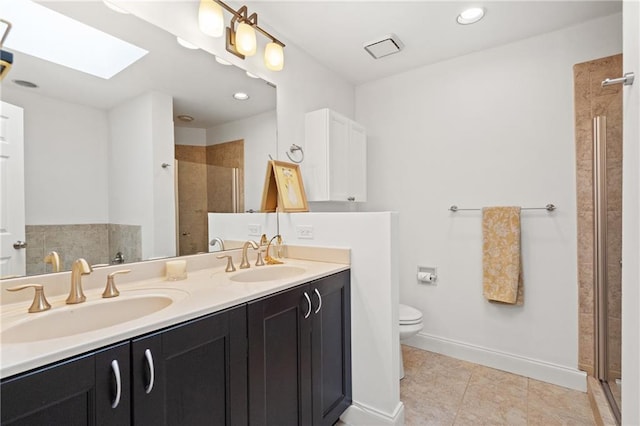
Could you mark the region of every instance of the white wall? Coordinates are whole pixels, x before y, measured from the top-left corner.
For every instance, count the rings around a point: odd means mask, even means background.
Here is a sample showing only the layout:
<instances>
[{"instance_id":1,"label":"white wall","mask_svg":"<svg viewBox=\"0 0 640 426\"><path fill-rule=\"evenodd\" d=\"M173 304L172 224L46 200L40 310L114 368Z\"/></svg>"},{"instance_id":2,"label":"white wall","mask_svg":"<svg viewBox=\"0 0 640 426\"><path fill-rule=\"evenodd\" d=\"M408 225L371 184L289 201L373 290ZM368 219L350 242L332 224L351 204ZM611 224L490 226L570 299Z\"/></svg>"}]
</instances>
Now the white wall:
<instances>
[{"instance_id":1,"label":"white wall","mask_svg":"<svg viewBox=\"0 0 640 426\"><path fill-rule=\"evenodd\" d=\"M7 85L2 86L2 100L24 108L25 174L25 199L26 213L26 225L107 223L108 219L108 184L106 163L108 134L107 115L105 111L76 104L61 101Z\"/></svg>"},{"instance_id":2,"label":"white wall","mask_svg":"<svg viewBox=\"0 0 640 426\"><path fill-rule=\"evenodd\" d=\"M196 128L179 127L175 127L174 132L176 145L206 146L206 129Z\"/></svg>"},{"instance_id":3,"label":"white wall","mask_svg":"<svg viewBox=\"0 0 640 426\"><path fill-rule=\"evenodd\" d=\"M109 111L110 138L109 153L109 172L110 180L109 203L109 218L112 223L142 226L142 258L146 259L154 257L175 255L174 150L173 140L172 103L171 97L158 93L147 93L128 101ZM167 168L160 167L163 161L172 165Z\"/></svg>"},{"instance_id":4,"label":"white wall","mask_svg":"<svg viewBox=\"0 0 640 426\"><path fill-rule=\"evenodd\" d=\"M259 211L261 207L261 201L267 163L271 154L272 158L277 158L277 150L276 109L267 112L207 129L206 133L207 145L211 145L238 140L244 140L244 156L245 210L251 209Z\"/></svg>"},{"instance_id":5,"label":"white wall","mask_svg":"<svg viewBox=\"0 0 640 426\"><path fill-rule=\"evenodd\" d=\"M636 1L624 1L623 6L623 72L635 72L636 82L631 86L626 86L623 90L624 117L623 144L623 247L622 292L623 296L622 315L622 424L627 425L640 425L640 349L640 290L638 284L640 280L640 206L640 148L637 144L640 140L640 84L637 80L640 76L640 4Z\"/></svg>"},{"instance_id":6,"label":"white wall","mask_svg":"<svg viewBox=\"0 0 640 426\"><path fill-rule=\"evenodd\" d=\"M275 214L209 214L210 238L220 237L226 240L244 241L258 238L248 234L248 224L261 225L261 231L272 237L279 229L285 244L351 248L351 277L353 406L341 418L348 424L378 425L401 424L403 416L403 405L399 400L399 374L398 297L397 214L389 212L372 213L313 213L279 214L279 222ZM298 225L311 226L313 230L313 239L297 239L296 229Z\"/></svg>"},{"instance_id":7,"label":"white wall","mask_svg":"<svg viewBox=\"0 0 640 426\"><path fill-rule=\"evenodd\" d=\"M428 66L357 87L356 92L356 120L366 126L368 135L368 210L398 210L400 218L400 301L418 307L424 314L424 330L413 344L583 390L586 385L583 374L577 371L578 335L578 299L576 257L576 204L573 91L573 64L621 52L621 15L614 15L578 26ZM526 211L522 213L522 232L525 296L523 308L488 303L482 296L481 212L448 212L449 205L471 208L493 205L543 206L553 202L558 208L556 212ZM415 279L417 265L438 267L438 285L419 285Z\"/></svg>"}]
</instances>

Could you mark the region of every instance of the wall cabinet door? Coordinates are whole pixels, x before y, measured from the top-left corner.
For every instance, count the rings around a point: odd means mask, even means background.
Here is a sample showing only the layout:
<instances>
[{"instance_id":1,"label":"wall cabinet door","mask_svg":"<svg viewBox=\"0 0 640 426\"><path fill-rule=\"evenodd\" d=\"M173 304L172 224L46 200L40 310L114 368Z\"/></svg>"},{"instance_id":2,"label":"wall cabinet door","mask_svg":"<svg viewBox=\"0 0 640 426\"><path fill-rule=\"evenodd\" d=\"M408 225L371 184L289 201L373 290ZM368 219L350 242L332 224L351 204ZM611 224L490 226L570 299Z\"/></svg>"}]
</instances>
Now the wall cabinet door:
<instances>
[{"instance_id":1,"label":"wall cabinet door","mask_svg":"<svg viewBox=\"0 0 640 426\"><path fill-rule=\"evenodd\" d=\"M305 119L305 159L301 169L304 177L304 183L308 201L366 201L366 132L363 126L329 109L323 109L307 113Z\"/></svg>"},{"instance_id":2,"label":"wall cabinet door","mask_svg":"<svg viewBox=\"0 0 640 426\"><path fill-rule=\"evenodd\" d=\"M247 425L246 370L246 309L244 305L234 309L204 317L169 329L157 334L134 340L132 346L134 424L173 425Z\"/></svg>"},{"instance_id":3,"label":"wall cabinet door","mask_svg":"<svg viewBox=\"0 0 640 426\"><path fill-rule=\"evenodd\" d=\"M3 381L0 387L2 411L1 415L2 425L128 425L130 421L129 370L129 343L124 343L103 350L78 357ZM116 377L119 369L119 381ZM117 367L112 366L115 360Z\"/></svg>"},{"instance_id":4,"label":"wall cabinet door","mask_svg":"<svg viewBox=\"0 0 640 426\"><path fill-rule=\"evenodd\" d=\"M349 295L349 272L345 271L248 304L249 370L249 421L251 425L333 425L351 402L350 300Z\"/></svg>"}]
</instances>

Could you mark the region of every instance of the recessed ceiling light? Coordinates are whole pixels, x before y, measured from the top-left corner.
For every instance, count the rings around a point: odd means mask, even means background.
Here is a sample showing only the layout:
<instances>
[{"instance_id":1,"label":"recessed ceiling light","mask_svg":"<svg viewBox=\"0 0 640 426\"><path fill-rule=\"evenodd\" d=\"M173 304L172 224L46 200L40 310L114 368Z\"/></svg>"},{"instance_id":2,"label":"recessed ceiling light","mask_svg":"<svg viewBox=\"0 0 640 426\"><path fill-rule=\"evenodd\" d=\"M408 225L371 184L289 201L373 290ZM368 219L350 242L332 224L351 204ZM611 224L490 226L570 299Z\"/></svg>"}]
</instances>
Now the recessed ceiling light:
<instances>
[{"instance_id":1,"label":"recessed ceiling light","mask_svg":"<svg viewBox=\"0 0 640 426\"><path fill-rule=\"evenodd\" d=\"M259 77L259 76L248 71L246 71L246 75L251 78L258 79Z\"/></svg>"},{"instance_id":2,"label":"recessed ceiling light","mask_svg":"<svg viewBox=\"0 0 640 426\"><path fill-rule=\"evenodd\" d=\"M15 79L16 80L12 80L15 84L23 87L30 88L38 88L38 85L30 81Z\"/></svg>"},{"instance_id":3,"label":"recessed ceiling light","mask_svg":"<svg viewBox=\"0 0 640 426\"><path fill-rule=\"evenodd\" d=\"M482 19L484 15L484 8L473 7L475 8L470 8L465 10L459 14L457 18L457 22L462 25L466 25L475 23Z\"/></svg>"},{"instance_id":4,"label":"recessed ceiling light","mask_svg":"<svg viewBox=\"0 0 640 426\"><path fill-rule=\"evenodd\" d=\"M241 92L236 92L238 93L234 93L233 98L237 100L243 100L241 101L247 100L249 99L249 95L247 93Z\"/></svg>"},{"instance_id":5,"label":"recessed ceiling light","mask_svg":"<svg viewBox=\"0 0 640 426\"><path fill-rule=\"evenodd\" d=\"M229 66L227 65L232 65L232 63L221 58L217 56L215 58L216 62L217 62L222 65Z\"/></svg>"},{"instance_id":6,"label":"recessed ceiling light","mask_svg":"<svg viewBox=\"0 0 640 426\"><path fill-rule=\"evenodd\" d=\"M109 79L147 54L146 50L108 34L34 2L25 0L3 2L2 17L14 24L11 31L4 43L4 47L16 50L29 55L99 77Z\"/></svg>"},{"instance_id":7,"label":"recessed ceiling light","mask_svg":"<svg viewBox=\"0 0 640 426\"><path fill-rule=\"evenodd\" d=\"M182 46L188 49L194 50L198 50L199 48L199 47L179 37L177 37L177 42Z\"/></svg>"},{"instance_id":8,"label":"recessed ceiling light","mask_svg":"<svg viewBox=\"0 0 640 426\"><path fill-rule=\"evenodd\" d=\"M183 114L177 116L177 119L184 122L190 122L194 121L194 117L193 117L189 115Z\"/></svg>"},{"instance_id":9,"label":"recessed ceiling light","mask_svg":"<svg viewBox=\"0 0 640 426\"><path fill-rule=\"evenodd\" d=\"M114 4L109 1L105 0L103 0L103 3L110 9L116 12L124 14L131 14L128 11Z\"/></svg>"}]
</instances>

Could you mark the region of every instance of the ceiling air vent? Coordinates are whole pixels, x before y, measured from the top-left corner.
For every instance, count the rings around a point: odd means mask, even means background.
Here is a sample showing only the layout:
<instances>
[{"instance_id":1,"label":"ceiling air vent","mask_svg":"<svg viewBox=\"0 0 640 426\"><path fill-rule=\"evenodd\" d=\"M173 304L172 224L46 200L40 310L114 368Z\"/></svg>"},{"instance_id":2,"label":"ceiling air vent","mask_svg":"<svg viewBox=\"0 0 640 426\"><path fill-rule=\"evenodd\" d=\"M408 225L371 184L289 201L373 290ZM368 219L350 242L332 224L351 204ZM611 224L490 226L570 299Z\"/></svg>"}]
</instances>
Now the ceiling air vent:
<instances>
[{"instance_id":1,"label":"ceiling air vent","mask_svg":"<svg viewBox=\"0 0 640 426\"><path fill-rule=\"evenodd\" d=\"M373 41L364 44L364 48L374 59L378 59L386 56L400 52L404 46L404 45L400 40L395 34L389 34Z\"/></svg>"}]
</instances>

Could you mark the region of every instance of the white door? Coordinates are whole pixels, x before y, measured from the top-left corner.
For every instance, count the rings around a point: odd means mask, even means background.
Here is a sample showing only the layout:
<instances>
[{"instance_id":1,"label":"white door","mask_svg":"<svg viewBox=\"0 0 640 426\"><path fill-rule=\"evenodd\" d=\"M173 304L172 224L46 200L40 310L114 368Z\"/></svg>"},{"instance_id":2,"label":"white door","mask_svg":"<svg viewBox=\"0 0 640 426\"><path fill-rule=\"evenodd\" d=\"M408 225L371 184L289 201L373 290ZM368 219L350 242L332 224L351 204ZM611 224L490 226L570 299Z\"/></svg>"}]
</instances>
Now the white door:
<instances>
[{"instance_id":1,"label":"white door","mask_svg":"<svg viewBox=\"0 0 640 426\"><path fill-rule=\"evenodd\" d=\"M0 277L26 275L25 222L24 175L24 148L23 109L5 102L1 102L0 113Z\"/></svg>"}]
</instances>

